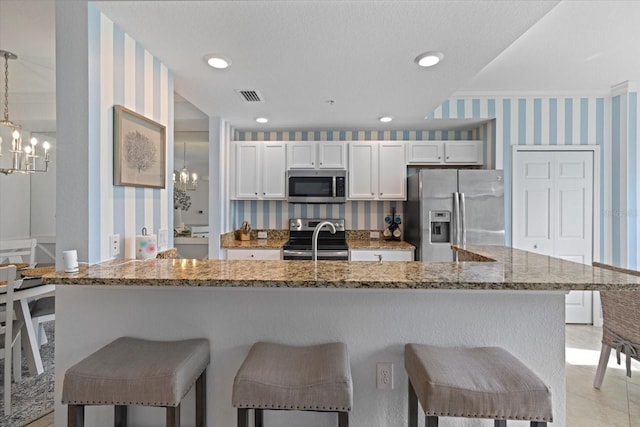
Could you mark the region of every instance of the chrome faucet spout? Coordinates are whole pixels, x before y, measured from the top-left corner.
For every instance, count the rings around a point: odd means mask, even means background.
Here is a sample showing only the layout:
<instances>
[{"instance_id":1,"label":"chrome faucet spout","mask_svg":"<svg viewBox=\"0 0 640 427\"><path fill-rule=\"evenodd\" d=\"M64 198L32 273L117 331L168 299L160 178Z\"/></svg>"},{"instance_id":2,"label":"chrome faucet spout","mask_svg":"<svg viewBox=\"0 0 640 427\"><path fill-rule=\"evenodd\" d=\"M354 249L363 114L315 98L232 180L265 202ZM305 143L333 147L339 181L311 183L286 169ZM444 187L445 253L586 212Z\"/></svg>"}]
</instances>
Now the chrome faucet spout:
<instances>
[{"instance_id":1,"label":"chrome faucet spout","mask_svg":"<svg viewBox=\"0 0 640 427\"><path fill-rule=\"evenodd\" d=\"M313 232L312 239L312 260L317 262L317 244L318 236L320 231L324 226L328 226L331 234L336 234L336 229L333 223L329 221L322 221L315 227Z\"/></svg>"}]
</instances>

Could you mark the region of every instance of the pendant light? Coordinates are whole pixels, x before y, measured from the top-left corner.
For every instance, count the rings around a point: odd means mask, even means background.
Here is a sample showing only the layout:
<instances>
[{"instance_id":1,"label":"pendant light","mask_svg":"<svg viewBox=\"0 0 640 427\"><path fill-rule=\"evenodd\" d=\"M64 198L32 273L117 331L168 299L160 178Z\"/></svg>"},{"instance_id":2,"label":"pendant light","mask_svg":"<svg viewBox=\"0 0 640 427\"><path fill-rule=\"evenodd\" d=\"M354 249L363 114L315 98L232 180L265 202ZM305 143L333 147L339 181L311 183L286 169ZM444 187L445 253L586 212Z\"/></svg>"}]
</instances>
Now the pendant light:
<instances>
[{"instance_id":1,"label":"pendant light","mask_svg":"<svg viewBox=\"0 0 640 427\"><path fill-rule=\"evenodd\" d=\"M184 191L192 191L196 190L198 182L198 176L196 172L191 173L186 166L186 143L183 143L183 167L178 171L174 171L173 178L174 188Z\"/></svg>"}]
</instances>

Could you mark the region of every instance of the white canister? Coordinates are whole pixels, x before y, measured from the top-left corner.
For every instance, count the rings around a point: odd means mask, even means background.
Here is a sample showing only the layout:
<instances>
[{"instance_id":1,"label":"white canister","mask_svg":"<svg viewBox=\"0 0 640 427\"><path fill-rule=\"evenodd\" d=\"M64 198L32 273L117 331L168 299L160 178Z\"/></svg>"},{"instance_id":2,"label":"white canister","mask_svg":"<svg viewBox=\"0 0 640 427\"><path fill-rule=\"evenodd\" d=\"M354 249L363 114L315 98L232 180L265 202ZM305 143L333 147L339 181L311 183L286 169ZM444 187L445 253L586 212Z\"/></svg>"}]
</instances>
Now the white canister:
<instances>
[{"instance_id":1,"label":"white canister","mask_svg":"<svg viewBox=\"0 0 640 427\"><path fill-rule=\"evenodd\" d=\"M77 250L68 250L63 252L63 257L64 271L67 273L74 273L79 271Z\"/></svg>"},{"instance_id":2,"label":"white canister","mask_svg":"<svg viewBox=\"0 0 640 427\"><path fill-rule=\"evenodd\" d=\"M142 231L142 235L136 235L136 259L140 259L143 260L155 258L157 254L157 239L156 235L148 235L147 232L146 227L143 227Z\"/></svg>"}]
</instances>

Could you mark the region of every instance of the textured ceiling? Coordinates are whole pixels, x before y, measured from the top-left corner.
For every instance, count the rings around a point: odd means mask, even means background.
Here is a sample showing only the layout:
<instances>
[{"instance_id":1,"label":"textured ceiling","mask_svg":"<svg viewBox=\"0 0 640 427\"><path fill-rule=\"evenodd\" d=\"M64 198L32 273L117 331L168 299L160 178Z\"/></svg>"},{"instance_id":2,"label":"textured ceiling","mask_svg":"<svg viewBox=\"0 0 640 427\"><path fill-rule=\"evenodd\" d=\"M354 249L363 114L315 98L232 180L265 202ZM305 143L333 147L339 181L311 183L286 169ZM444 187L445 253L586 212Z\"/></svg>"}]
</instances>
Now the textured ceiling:
<instances>
[{"instance_id":1,"label":"textured ceiling","mask_svg":"<svg viewBox=\"0 0 640 427\"><path fill-rule=\"evenodd\" d=\"M95 2L102 11L175 71L176 105L176 130L206 129L206 115L223 117L238 129L428 129L437 126L423 118L449 96L473 93L547 93L605 94L614 85L626 80L635 81L640 69L640 56L634 54L640 44L640 1L604 0L527 1L523 0L405 1L123 1ZM10 63L10 102L11 118L36 131L55 131L55 37L54 0L0 0L0 49L14 51L20 58ZM446 56L441 65L433 69L420 69L412 62L416 55L427 50L442 50ZM201 58L212 51L231 57L234 66L224 71L210 70ZM259 89L266 102L247 106L236 93L236 89ZM389 126L376 122L376 118L388 114L396 118ZM265 126L254 123L253 118L264 115L272 120Z\"/></svg>"}]
</instances>

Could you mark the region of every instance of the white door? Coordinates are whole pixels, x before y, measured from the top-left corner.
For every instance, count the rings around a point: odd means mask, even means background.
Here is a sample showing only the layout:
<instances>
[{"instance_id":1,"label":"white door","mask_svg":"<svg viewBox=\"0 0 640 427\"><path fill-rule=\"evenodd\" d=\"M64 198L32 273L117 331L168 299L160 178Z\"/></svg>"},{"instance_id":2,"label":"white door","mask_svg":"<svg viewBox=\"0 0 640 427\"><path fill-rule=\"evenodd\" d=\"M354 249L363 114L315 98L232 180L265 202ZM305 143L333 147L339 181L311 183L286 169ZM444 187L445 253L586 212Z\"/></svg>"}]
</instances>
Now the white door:
<instances>
[{"instance_id":1,"label":"white door","mask_svg":"<svg viewBox=\"0 0 640 427\"><path fill-rule=\"evenodd\" d=\"M521 151L516 153L514 175L513 218L513 245L518 248L590 265L592 261L593 183L593 153L589 151ZM592 300L593 296L591 291L573 291L566 296L566 323L592 323Z\"/></svg>"}]
</instances>

